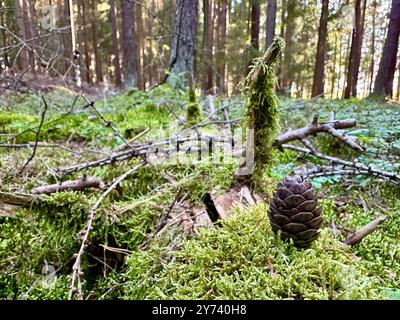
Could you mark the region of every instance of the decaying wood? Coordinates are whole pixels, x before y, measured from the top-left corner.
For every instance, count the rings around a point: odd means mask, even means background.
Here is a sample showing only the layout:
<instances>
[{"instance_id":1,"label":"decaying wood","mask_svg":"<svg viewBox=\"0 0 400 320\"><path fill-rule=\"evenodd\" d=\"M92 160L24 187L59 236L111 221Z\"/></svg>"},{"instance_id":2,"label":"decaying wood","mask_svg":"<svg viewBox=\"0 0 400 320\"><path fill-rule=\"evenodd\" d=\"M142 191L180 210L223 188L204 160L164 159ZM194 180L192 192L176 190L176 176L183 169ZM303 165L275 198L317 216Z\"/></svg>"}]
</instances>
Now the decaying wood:
<instances>
[{"instance_id":1,"label":"decaying wood","mask_svg":"<svg viewBox=\"0 0 400 320\"><path fill-rule=\"evenodd\" d=\"M363 148L360 146L351 138L338 131L340 129L344 129L353 127L357 124L355 119L336 120L324 123L318 123L318 115L314 113L311 123L302 128L294 130L291 130L283 134L276 139L275 145L282 148L282 145L292 141L298 140L304 143L304 139L310 136L315 135L323 132L328 133L334 136L345 143L353 149L359 152L364 152Z\"/></svg>"},{"instance_id":2,"label":"decaying wood","mask_svg":"<svg viewBox=\"0 0 400 320\"><path fill-rule=\"evenodd\" d=\"M82 190L86 188L96 188L103 189L105 185L101 179L94 177L87 177L82 179L76 180L66 181L59 184L46 185L35 188L31 190L31 194L50 194L67 190L78 190L76 191Z\"/></svg>"},{"instance_id":3,"label":"decaying wood","mask_svg":"<svg viewBox=\"0 0 400 320\"><path fill-rule=\"evenodd\" d=\"M19 193L12 193L0 192L0 202L12 205L27 207L31 206L34 203L39 200L39 196L35 195Z\"/></svg>"},{"instance_id":4,"label":"decaying wood","mask_svg":"<svg viewBox=\"0 0 400 320\"><path fill-rule=\"evenodd\" d=\"M362 239L377 229L381 223L382 223L386 220L386 216L380 216L357 231L352 235L347 238L347 239L343 241L348 245L352 246L362 241Z\"/></svg>"}]
</instances>

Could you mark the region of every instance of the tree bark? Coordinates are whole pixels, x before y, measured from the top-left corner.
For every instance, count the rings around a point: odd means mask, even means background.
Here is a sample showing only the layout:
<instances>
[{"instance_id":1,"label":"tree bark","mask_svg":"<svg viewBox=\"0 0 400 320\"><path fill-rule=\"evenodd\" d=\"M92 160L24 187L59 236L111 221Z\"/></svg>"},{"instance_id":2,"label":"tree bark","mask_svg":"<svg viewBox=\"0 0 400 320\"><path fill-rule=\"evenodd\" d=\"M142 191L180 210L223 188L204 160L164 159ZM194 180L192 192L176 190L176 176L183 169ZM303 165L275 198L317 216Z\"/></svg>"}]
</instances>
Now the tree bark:
<instances>
[{"instance_id":1,"label":"tree bark","mask_svg":"<svg viewBox=\"0 0 400 320\"><path fill-rule=\"evenodd\" d=\"M218 87L220 93L222 94L226 93L225 78L226 68L226 64L225 60L226 52L225 53L226 47L227 23L227 0L219 0L218 21L218 28L219 32L218 32L217 55L216 54L217 62L217 66L216 83Z\"/></svg>"},{"instance_id":2,"label":"tree bark","mask_svg":"<svg viewBox=\"0 0 400 320\"><path fill-rule=\"evenodd\" d=\"M110 8L109 14L111 23L112 33L113 53L114 57L113 62L114 67L115 83L116 87L120 87L122 82L121 69L120 64L119 51L120 53L119 42L119 38L118 25L116 17L117 16L117 12L115 4L115 0L109 0Z\"/></svg>"},{"instance_id":3,"label":"tree bark","mask_svg":"<svg viewBox=\"0 0 400 320\"><path fill-rule=\"evenodd\" d=\"M93 82L93 76L90 67L91 67L91 63L90 42L90 37L88 25L88 20L86 17L90 16L90 11L88 7L87 6L87 1L83 0L81 0L82 10L82 19L84 35L84 46L85 64L86 80L88 84L94 83Z\"/></svg>"},{"instance_id":4,"label":"tree bark","mask_svg":"<svg viewBox=\"0 0 400 320\"><path fill-rule=\"evenodd\" d=\"M356 0L355 9L355 28L353 28L350 55L348 63L348 69L346 85L344 96L345 99L347 99L351 96L357 96L357 86L359 69L361 57L362 40L363 36L364 23L366 4L366 0L364 0L362 5L361 0Z\"/></svg>"},{"instance_id":5,"label":"tree bark","mask_svg":"<svg viewBox=\"0 0 400 320\"><path fill-rule=\"evenodd\" d=\"M266 51L272 43L273 39L275 36L276 17L277 1L275 0L268 0L267 11L266 33L266 42L265 47Z\"/></svg>"},{"instance_id":6,"label":"tree bark","mask_svg":"<svg viewBox=\"0 0 400 320\"><path fill-rule=\"evenodd\" d=\"M376 9L378 5L379 4L375 1L374 1L371 6L372 6L372 27L371 25L372 31L371 39L370 54L371 56L369 70L369 81L368 94L371 94L372 90L373 79L375 70L375 46L376 26Z\"/></svg>"},{"instance_id":7,"label":"tree bark","mask_svg":"<svg viewBox=\"0 0 400 320\"><path fill-rule=\"evenodd\" d=\"M136 56L137 48L137 40L135 34L135 22L134 24L135 10L134 3L128 0L121 0L122 21L123 55L123 71L124 79L122 85L124 90L133 88L138 86L138 69Z\"/></svg>"},{"instance_id":8,"label":"tree bark","mask_svg":"<svg viewBox=\"0 0 400 320\"><path fill-rule=\"evenodd\" d=\"M251 45L253 49L258 50L259 50L259 42L260 22L260 5L257 0L253 0L253 4L251 6Z\"/></svg>"},{"instance_id":9,"label":"tree bark","mask_svg":"<svg viewBox=\"0 0 400 320\"><path fill-rule=\"evenodd\" d=\"M186 87L189 83L189 78L192 78L192 83L194 83L195 75L195 43L197 27L198 5L198 0L177 0L176 5L174 21L174 31L171 48L170 65L170 73L167 78L167 80L171 85L178 86L182 84Z\"/></svg>"},{"instance_id":10,"label":"tree bark","mask_svg":"<svg viewBox=\"0 0 400 320\"><path fill-rule=\"evenodd\" d=\"M15 3L15 10L17 29L17 34L19 38L23 41L27 40L25 25L24 18L24 1L26 0L16 0ZM22 71L23 71L29 68L29 59L28 50L25 46L19 53L17 63L18 61L18 68Z\"/></svg>"},{"instance_id":11,"label":"tree bark","mask_svg":"<svg viewBox=\"0 0 400 320\"><path fill-rule=\"evenodd\" d=\"M374 90L373 94L376 96L387 96L391 97L393 92L393 81L397 57L398 44L400 31L400 0L392 0L392 5L389 24L387 34L383 51L379 66L378 74L377 74L375 82Z\"/></svg>"},{"instance_id":12,"label":"tree bark","mask_svg":"<svg viewBox=\"0 0 400 320\"><path fill-rule=\"evenodd\" d=\"M93 50L95 58L96 72L96 82L98 83L103 81L102 64L102 58L101 58L98 46L98 40L96 24L97 2L97 0L92 0L92 13L91 18L92 16L91 22L92 36L93 46Z\"/></svg>"},{"instance_id":13,"label":"tree bark","mask_svg":"<svg viewBox=\"0 0 400 320\"><path fill-rule=\"evenodd\" d=\"M213 71L212 67L213 55L213 12L214 0L203 0L204 18L204 26L202 50L202 90L204 94L212 93L213 83Z\"/></svg>"},{"instance_id":14,"label":"tree bark","mask_svg":"<svg viewBox=\"0 0 400 320\"><path fill-rule=\"evenodd\" d=\"M144 46L143 37L144 28L143 27L142 6L140 5L136 5L135 8L136 20L135 18L136 23L136 27L137 33L136 32L137 38L136 55L136 63L138 70L138 88L142 90L146 88L145 87L143 69Z\"/></svg>"},{"instance_id":15,"label":"tree bark","mask_svg":"<svg viewBox=\"0 0 400 320\"><path fill-rule=\"evenodd\" d=\"M315 97L324 93L325 68L326 49L327 27L329 12L329 0L322 0L322 7L319 27L318 36L318 40L316 57L316 61L314 71L312 90L311 97Z\"/></svg>"}]
</instances>

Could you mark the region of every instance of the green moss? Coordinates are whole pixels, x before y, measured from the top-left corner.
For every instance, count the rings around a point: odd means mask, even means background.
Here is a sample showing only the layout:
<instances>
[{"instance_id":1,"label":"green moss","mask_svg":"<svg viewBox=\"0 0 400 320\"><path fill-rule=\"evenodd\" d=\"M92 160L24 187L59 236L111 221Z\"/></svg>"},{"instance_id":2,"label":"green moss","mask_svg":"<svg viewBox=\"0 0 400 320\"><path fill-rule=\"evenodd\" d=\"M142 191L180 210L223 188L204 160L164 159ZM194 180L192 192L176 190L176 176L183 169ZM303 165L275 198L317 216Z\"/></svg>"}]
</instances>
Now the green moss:
<instances>
[{"instance_id":1,"label":"green moss","mask_svg":"<svg viewBox=\"0 0 400 320\"><path fill-rule=\"evenodd\" d=\"M178 250L170 253L165 249L155 246L150 251L134 253L128 260L129 269L126 275L128 282L125 288L125 298L130 299L335 299L370 299L383 297L382 293L377 287L378 279L368 275L368 270L351 259L351 253L345 251L326 229L309 250L298 250L291 244L284 242L274 235L269 225L266 206L258 205L243 212L237 212L223 222L223 227L203 228L198 238L184 241ZM268 265L268 260L272 263L274 276Z\"/></svg>"},{"instance_id":2,"label":"green moss","mask_svg":"<svg viewBox=\"0 0 400 320\"><path fill-rule=\"evenodd\" d=\"M255 166L253 174L253 182L260 188L263 184L262 177L266 168L271 164L272 160L271 147L279 126L278 98L275 91L276 81L274 68L279 54L283 46L283 40L277 37L270 48L263 57L256 58L246 79L245 84L245 91L248 98L246 104L245 110L246 114L245 119L245 129L254 129L254 156Z\"/></svg>"}]
</instances>

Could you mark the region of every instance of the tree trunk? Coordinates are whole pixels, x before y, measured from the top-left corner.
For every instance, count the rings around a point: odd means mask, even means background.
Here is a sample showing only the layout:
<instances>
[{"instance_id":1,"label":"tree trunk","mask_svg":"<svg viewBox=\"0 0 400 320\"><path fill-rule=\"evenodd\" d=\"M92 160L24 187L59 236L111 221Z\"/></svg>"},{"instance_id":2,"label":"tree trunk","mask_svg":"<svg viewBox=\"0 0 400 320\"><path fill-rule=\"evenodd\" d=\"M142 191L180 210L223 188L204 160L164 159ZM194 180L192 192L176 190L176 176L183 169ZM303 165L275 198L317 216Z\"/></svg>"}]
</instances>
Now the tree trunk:
<instances>
[{"instance_id":1,"label":"tree trunk","mask_svg":"<svg viewBox=\"0 0 400 320\"><path fill-rule=\"evenodd\" d=\"M375 1L374 1L371 6L372 6L372 27L371 25L372 31L371 39L370 54L371 56L369 70L369 82L368 93L371 94L372 90L373 79L375 70L375 46L376 26L376 9L378 5L379 4Z\"/></svg>"},{"instance_id":2,"label":"tree trunk","mask_svg":"<svg viewBox=\"0 0 400 320\"><path fill-rule=\"evenodd\" d=\"M377 96L392 96L393 90L393 81L396 63L398 46L399 37L400 31L400 0L392 0L392 5L388 30L386 39L379 67L378 73L376 77L375 83L374 90L373 94Z\"/></svg>"},{"instance_id":3,"label":"tree trunk","mask_svg":"<svg viewBox=\"0 0 400 320\"><path fill-rule=\"evenodd\" d=\"M138 70L138 88L142 90L145 89L143 70L143 59L144 55L143 51L144 51L143 45L144 47L143 36L143 27L142 6L140 5L136 5L135 9L136 19L135 18L136 23L136 27L137 33L136 32L137 38L136 55L136 63Z\"/></svg>"},{"instance_id":4,"label":"tree trunk","mask_svg":"<svg viewBox=\"0 0 400 320\"><path fill-rule=\"evenodd\" d=\"M121 0L122 21L123 55L123 70L124 80L122 85L124 90L133 88L138 86L138 69L136 56L137 48L137 41L135 35L135 23L134 25L135 10L134 3L128 0Z\"/></svg>"},{"instance_id":5,"label":"tree trunk","mask_svg":"<svg viewBox=\"0 0 400 320\"><path fill-rule=\"evenodd\" d=\"M272 43L273 39L275 36L276 17L277 1L275 0L268 0L267 11L266 33L266 45L265 43L266 50L269 48Z\"/></svg>"},{"instance_id":6,"label":"tree trunk","mask_svg":"<svg viewBox=\"0 0 400 320\"><path fill-rule=\"evenodd\" d=\"M365 13L366 5L366 0L363 1L363 9L362 6L361 0L356 0L355 11L355 28L353 28L352 39L349 61L348 63L347 84L345 89L344 98L347 99L351 96L357 96L357 86L359 69L361 57L361 53L364 24Z\"/></svg>"},{"instance_id":7,"label":"tree trunk","mask_svg":"<svg viewBox=\"0 0 400 320\"><path fill-rule=\"evenodd\" d=\"M82 8L82 19L84 31L84 45L86 72L86 80L88 84L94 83L93 82L93 76L90 67L91 67L91 63L90 42L90 36L88 23L88 19L86 17L90 16L90 11L88 7L87 6L87 1L83 0L81 0Z\"/></svg>"},{"instance_id":8,"label":"tree trunk","mask_svg":"<svg viewBox=\"0 0 400 320\"><path fill-rule=\"evenodd\" d=\"M259 42L260 22L260 4L255 0L253 4L251 6L251 45L253 49L258 50L259 50Z\"/></svg>"},{"instance_id":9,"label":"tree trunk","mask_svg":"<svg viewBox=\"0 0 400 320\"><path fill-rule=\"evenodd\" d=\"M314 97L324 93L325 68L326 46L327 31L327 27L329 12L329 0L322 0L322 7L319 27L318 36L318 40L316 57L316 61L314 71L312 90L311 96Z\"/></svg>"},{"instance_id":10,"label":"tree trunk","mask_svg":"<svg viewBox=\"0 0 400 320\"><path fill-rule=\"evenodd\" d=\"M109 10L112 31L112 35L113 53L114 57L113 64L114 66L115 84L118 88L119 87L121 86L122 80L120 62L119 54L120 50L119 45L119 38L118 25L116 17L117 16L117 12L115 4L115 0L109 0L110 8L110 12Z\"/></svg>"},{"instance_id":11,"label":"tree trunk","mask_svg":"<svg viewBox=\"0 0 400 320\"><path fill-rule=\"evenodd\" d=\"M213 83L213 71L212 67L213 51L213 10L214 0L203 0L204 16L204 25L202 57L202 90L204 94L212 93Z\"/></svg>"},{"instance_id":12,"label":"tree trunk","mask_svg":"<svg viewBox=\"0 0 400 320\"><path fill-rule=\"evenodd\" d=\"M16 0L15 3L15 12L17 28L17 33L18 37L24 41L28 40L27 39L25 27L24 16L24 0ZM29 59L28 50L25 46L20 52L18 56L18 68L22 71L26 71L29 67Z\"/></svg>"},{"instance_id":13,"label":"tree trunk","mask_svg":"<svg viewBox=\"0 0 400 320\"><path fill-rule=\"evenodd\" d=\"M197 27L198 5L198 0L177 0L176 5L174 21L174 31L171 48L170 67L170 73L167 78L167 80L171 85L178 86L182 84L186 87L189 83L189 78L192 78L192 83L194 83L195 75L195 43Z\"/></svg>"},{"instance_id":14,"label":"tree trunk","mask_svg":"<svg viewBox=\"0 0 400 320\"><path fill-rule=\"evenodd\" d=\"M226 44L227 22L227 0L219 0L218 21L218 26L219 30L218 34L217 53L217 66L216 83L218 87L220 93L222 94L226 93L225 79L226 67L225 57L226 55Z\"/></svg>"},{"instance_id":15,"label":"tree trunk","mask_svg":"<svg viewBox=\"0 0 400 320\"><path fill-rule=\"evenodd\" d=\"M92 32L93 50L95 58L96 72L96 82L98 83L103 81L102 66L102 58L99 51L98 44L98 40L96 24L97 2L97 0L92 0L92 13L91 18L92 16L91 25Z\"/></svg>"},{"instance_id":16,"label":"tree trunk","mask_svg":"<svg viewBox=\"0 0 400 320\"><path fill-rule=\"evenodd\" d=\"M0 24L3 25L4 25L5 21L4 16L5 18L5 5L3 1L1 1L0 4L1 4L0 9L1 9L0 16ZM8 40L5 29L3 27L1 30L2 42L2 44L4 48L7 47L8 43ZM8 55L6 51L4 51L2 58L3 58L3 62L5 67L9 67L9 60Z\"/></svg>"}]
</instances>

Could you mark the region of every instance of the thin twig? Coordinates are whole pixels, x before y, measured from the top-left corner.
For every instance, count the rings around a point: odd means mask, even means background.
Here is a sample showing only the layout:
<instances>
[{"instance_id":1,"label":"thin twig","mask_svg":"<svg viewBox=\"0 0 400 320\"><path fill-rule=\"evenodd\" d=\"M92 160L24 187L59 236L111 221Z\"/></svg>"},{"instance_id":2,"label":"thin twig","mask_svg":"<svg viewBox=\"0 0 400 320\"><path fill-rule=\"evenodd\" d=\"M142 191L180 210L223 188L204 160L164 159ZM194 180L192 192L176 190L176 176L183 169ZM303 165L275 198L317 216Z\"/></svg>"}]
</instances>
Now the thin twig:
<instances>
[{"instance_id":1,"label":"thin twig","mask_svg":"<svg viewBox=\"0 0 400 320\"><path fill-rule=\"evenodd\" d=\"M76 292L78 300L83 300L82 285L82 277L83 273L81 270L81 259L86 248L88 244L88 239L89 233L92 228L93 223L94 219L94 215L96 211L99 207L102 202L120 182L146 164L146 162L141 162L133 168L127 171L116 179L110 186L100 197L97 201L91 208L88 215L87 219L87 223L84 228L80 233L82 236L82 240L80 248L78 252L74 256L76 259L73 268L72 279L68 297L70 301Z\"/></svg>"},{"instance_id":2,"label":"thin twig","mask_svg":"<svg viewBox=\"0 0 400 320\"><path fill-rule=\"evenodd\" d=\"M40 123L37 131L36 136L34 147L32 153L30 157L25 163L21 169L19 170L18 175L19 175L23 172L26 167L35 156L36 154L37 146L39 141L41 129L44 122L45 117L48 107L48 105L43 95L41 95L44 104L44 108L42 112L41 117Z\"/></svg>"}]
</instances>

